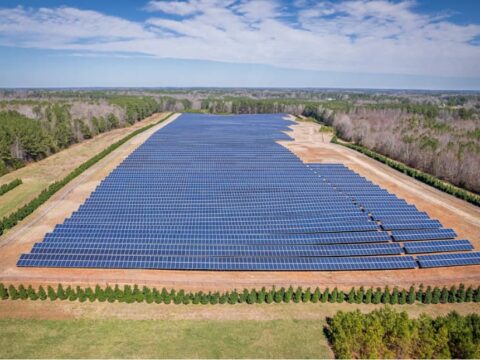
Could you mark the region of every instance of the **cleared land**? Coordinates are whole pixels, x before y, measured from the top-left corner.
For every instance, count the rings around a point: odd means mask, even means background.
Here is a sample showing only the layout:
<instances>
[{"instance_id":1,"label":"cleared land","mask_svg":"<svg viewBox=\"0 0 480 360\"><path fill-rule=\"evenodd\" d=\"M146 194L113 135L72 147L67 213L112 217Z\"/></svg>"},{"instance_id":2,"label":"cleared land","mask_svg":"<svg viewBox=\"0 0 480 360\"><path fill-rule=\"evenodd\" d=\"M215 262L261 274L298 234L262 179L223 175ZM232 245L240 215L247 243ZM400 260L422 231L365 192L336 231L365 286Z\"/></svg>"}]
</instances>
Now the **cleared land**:
<instances>
[{"instance_id":1,"label":"cleared land","mask_svg":"<svg viewBox=\"0 0 480 360\"><path fill-rule=\"evenodd\" d=\"M173 287L191 290L227 290L276 285L281 286L297 285L305 287L332 287L337 286L346 289L352 286L381 286L385 285L407 287L412 284L447 285L463 282L468 285L480 283L480 266L411 270L348 272L228 272L137 270L36 269L28 268L17 268L15 265L20 253L29 251L34 242L41 241L45 233L51 231L56 224L61 222L84 201L99 182L103 178L125 157L151 134L162 126L161 125L137 137L102 161L60 192L31 217L36 219L34 224L21 224L8 234L7 245L0 249L0 280L6 282L15 282L27 284L55 284L59 282L91 285L111 283L134 283L160 287ZM295 141L283 143L305 162L343 163L360 174L426 212L433 218L439 219L445 227L451 227L462 237L469 239L480 250L480 210L474 206L422 184L356 152L338 145L330 144L328 134L319 132L319 125L307 122L300 122L292 131Z\"/></svg>"}]
</instances>

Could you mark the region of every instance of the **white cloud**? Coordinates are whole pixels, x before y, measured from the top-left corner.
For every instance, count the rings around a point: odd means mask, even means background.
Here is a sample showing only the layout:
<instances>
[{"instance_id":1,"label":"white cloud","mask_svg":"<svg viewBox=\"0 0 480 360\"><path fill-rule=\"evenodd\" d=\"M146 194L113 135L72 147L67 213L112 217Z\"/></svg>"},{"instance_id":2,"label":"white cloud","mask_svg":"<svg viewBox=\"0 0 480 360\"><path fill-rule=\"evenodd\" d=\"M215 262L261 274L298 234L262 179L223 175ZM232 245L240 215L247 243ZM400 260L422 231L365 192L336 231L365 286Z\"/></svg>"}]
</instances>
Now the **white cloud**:
<instances>
[{"instance_id":1,"label":"white cloud","mask_svg":"<svg viewBox=\"0 0 480 360\"><path fill-rule=\"evenodd\" d=\"M153 16L142 24L97 12L66 7L33 9L21 7L0 10L0 45L70 50L76 52L139 54L161 57L264 64L299 69L330 71L425 75L461 77L480 77L480 46L471 45L471 41L480 35L479 24L460 25L450 22L446 14L425 15L415 12L415 3L411 1L400 2L357 0L338 2L325 2L297 0L298 11L287 14L281 3L274 0L193 0L179 1L160 0L148 2L147 7Z\"/></svg>"}]
</instances>

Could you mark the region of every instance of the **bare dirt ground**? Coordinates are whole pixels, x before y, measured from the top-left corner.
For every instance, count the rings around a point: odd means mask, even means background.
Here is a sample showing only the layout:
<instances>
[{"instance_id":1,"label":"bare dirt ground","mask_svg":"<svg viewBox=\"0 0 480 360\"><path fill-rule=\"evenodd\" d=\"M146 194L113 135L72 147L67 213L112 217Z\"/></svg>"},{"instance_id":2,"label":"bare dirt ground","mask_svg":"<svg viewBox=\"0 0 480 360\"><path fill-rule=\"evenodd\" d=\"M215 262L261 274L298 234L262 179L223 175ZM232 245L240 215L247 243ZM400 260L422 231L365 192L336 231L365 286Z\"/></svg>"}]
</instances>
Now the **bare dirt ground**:
<instances>
[{"instance_id":1,"label":"bare dirt ground","mask_svg":"<svg viewBox=\"0 0 480 360\"><path fill-rule=\"evenodd\" d=\"M154 132L168 123L164 123L136 137L80 176L54 196L49 202L0 240L0 244L5 244L0 249L0 281L7 283L19 283L37 285L54 285L60 282L65 284L94 286L98 284L134 284L191 290L225 290L269 286L337 287L348 290L351 286L391 286L408 287L413 284L444 285L463 283L470 285L480 285L480 266L428 269L384 271L344 272L216 272L194 271L138 270L58 269L36 268L17 268L15 264L20 254L29 251L34 243L42 240L46 233L52 231L55 225L60 223L82 204L103 178L109 174L121 161ZM480 210L472 205L436 190L418 182L363 155L341 146L329 143L329 134L318 132L319 126L308 122L300 122L291 133L296 140L282 143L306 162L338 162L343 163L360 174L426 212L433 218L437 218L447 227L451 227L463 238L469 239L480 251Z\"/></svg>"}]
</instances>

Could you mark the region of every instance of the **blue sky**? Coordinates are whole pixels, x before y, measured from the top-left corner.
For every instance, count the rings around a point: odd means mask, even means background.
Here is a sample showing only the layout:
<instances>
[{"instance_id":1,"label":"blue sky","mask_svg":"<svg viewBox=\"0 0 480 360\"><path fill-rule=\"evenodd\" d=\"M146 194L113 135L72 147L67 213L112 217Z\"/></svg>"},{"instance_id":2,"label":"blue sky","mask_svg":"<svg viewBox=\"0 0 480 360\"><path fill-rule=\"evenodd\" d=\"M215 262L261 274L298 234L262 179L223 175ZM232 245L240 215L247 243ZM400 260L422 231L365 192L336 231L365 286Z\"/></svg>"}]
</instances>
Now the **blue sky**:
<instances>
[{"instance_id":1,"label":"blue sky","mask_svg":"<svg viewBox=\"0 0 480 360\"><path fill-rule=\"evenodd\" d=\"M452 1L440 0L424 1L352 0L346 1L282 0L178 0L138 1L44 0L20 1L2 0L0 7L0 87L42 87L143 86L156 87L179 86L299 87L450 89L480 90L480 1Z\"/></svg>"}]
</instances>

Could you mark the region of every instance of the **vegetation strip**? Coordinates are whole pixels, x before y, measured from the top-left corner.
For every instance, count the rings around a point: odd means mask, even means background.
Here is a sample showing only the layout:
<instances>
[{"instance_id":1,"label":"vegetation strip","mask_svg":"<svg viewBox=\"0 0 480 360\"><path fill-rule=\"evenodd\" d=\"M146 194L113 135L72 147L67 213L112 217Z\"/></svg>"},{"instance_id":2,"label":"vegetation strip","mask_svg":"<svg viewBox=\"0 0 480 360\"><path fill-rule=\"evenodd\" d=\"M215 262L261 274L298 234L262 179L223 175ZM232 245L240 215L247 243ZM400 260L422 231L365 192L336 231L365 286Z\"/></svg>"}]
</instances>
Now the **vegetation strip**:
<instances>
[{"instance_id":1,"label":"vegetation strip","mask_svg":"<svg viewBox=\"0 0 480 360\"><path fill-rule=\"evenodd\" d=\"M480 207L480 195L475 194L466 190L447 183L431 175L410 167L400 162L393 160L360 145L348 143L339 142L335 135L330 142L341 145L357 151L386 165L409 176L433 187L456 197L469 202Z\"/></svg>"},{"instance_id":2,"label":"vegetation strip","mask_svg":"<svg viewBox=\"0 0 480 360\"><path fill-rule=\"evenodd\" d=\"M58 191L72 180L125 143L137 135L157 125L171 117L175 113L171 113L166 117L157 122L138 129L114 143L105 149L82 164L61 180L53 183L46 189L44 190L34 199L8 216L3 218L0 222L0 236L4 230L14 227L17 223L25 218L32 213Z\"/></svg>"},{"instance_id":3,"label":"vegetation strip","mask_svg":"<svg viewBox=\"0 0 480 360\"><path fill-rule=\"evenodd\" d=\"M18 186L22 184L22 180L17 178L10 182L6 184L0 186L0 196L12 190Z\"/></svg>"},{"instance_id":4,"label":"vegetation strip","mask_svg":"<svg viewBox=\"0 0 480 360\"><path fill-rule=\"evenodd\" d=\"M113 303L114 301L129 303L139 302L173 304L231 304L244 303L249 304L268 303L311 303L340 303L389 304L396 305L420 303L425 304L435 304L473 302L480 302L480 286L476 289L460 284L457 290L455 285L449 289L429 286L425 289L422 284L417 288L411 286L409 290L404 289L400 290L396 287L392 290L388 287L374 289L361 287L357 290L353 287L348 293L335 288L331 291L327 288L323 290L299 287L295 289L291 286L287 289L282 287L278 290L274 287L267 290L264 286L261 290L252 289L236 290L224 292L187 292L183 290L152 289L145 286L141 288L136 285L132 286L126 285L121 289L118 285L114 287L108 286L104 288L98 285L94 289L68 286L64 288L60 283L55 289L49 285L46 290L40 285L37 290L31 286L18 285L18 288L13 285L6 286L0 282L0 299L23 300L65 300L85 302L87 300Z\"/></svg>"},{"instance_id":5,"label":"vegetation strip","mask_svg":"<svg viewBox=\"0 0 480 360\"><path fill-rule=\"evenodd\" d=\"M364 315L358 310L354 312L339 312L332 318L327 320L328 325L325 332L335 354L336 358L411 358L415 359L448 358L480 358L480 316L476 314L462 316L455 312L451 312L446 316L433 317L423 314L417 319L409 319L407 312L396 312L391 307L386 307Z\"/></svg>"}]
</instances>

